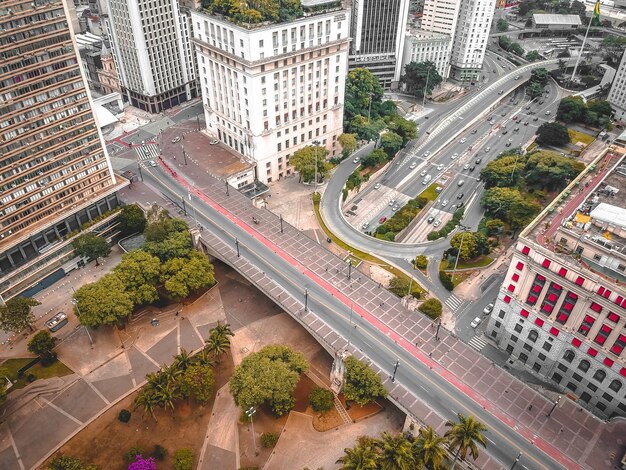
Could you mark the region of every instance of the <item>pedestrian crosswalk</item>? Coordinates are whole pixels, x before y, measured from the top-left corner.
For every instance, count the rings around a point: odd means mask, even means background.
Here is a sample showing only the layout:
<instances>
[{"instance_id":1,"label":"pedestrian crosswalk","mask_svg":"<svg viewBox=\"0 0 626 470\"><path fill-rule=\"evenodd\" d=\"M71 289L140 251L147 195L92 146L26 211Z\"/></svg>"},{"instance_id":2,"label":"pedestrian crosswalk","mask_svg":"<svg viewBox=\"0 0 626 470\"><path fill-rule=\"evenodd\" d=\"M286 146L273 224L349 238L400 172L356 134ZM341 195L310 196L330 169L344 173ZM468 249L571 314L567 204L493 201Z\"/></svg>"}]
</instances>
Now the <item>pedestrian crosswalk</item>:
<instances>
[{"instance_id":1,"label":"pedestrian crosswalk","mask_svg":"<svg viewBox=\"0 0 626 470\"><path fill-rule=\"evenodd\" d=\"M480 352L487 344L484 340L477 336L474 336L468 343L471 347Z\"/></svg>"},{"instance_id":2,"label":"pedestrian crosswalk","mask_svg":"<svg viewBox=\"0 0 626 470\"><path fill-rule=\"evenodd\" d=\"M157 158L159 154L159 148L157 144L146 144L136 147L135 150L138 156L139 160L149 160Z\"/></svg>"},{"instance_id":3,"label":"pedestrian crosswalk","mask_svg":"<svg viewBox=\"0 0 626 470\"><path fill-rule=\"evenodd\" d=\"M453 310L457 310L463 303L463 300L459 298L452 294L445 300L445 304Z\"/></svg>"}]
</instances>

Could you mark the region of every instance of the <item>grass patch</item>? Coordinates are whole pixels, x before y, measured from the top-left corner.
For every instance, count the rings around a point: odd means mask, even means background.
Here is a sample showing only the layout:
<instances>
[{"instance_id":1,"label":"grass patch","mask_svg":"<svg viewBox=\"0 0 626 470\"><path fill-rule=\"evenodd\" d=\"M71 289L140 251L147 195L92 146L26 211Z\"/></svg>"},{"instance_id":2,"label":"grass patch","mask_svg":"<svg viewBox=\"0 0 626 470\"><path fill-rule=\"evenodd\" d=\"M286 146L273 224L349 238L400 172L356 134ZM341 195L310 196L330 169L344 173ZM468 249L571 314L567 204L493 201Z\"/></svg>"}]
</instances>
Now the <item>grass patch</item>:
<instances>
[{"instance_id":1,"label":"grass patch","mask_svg":"<svg viewBox=\"0 0 626 470\"><path fill-rule=\"evenodd\" d=\"M313 204L316 217L320 226L327 236L338 246L347 251L351 251L351 256L360 258L362 260L378 265L395 276L405 279L410 282L410 277L400 270L383 262L382 260L376 257L355 248L347 244L333 234L328 228L323 221L319 210L320 198L319 194L315 194L313 197ZM419 288L413 287L413 291L419 289L420 295L423 298L426 291L415 279L414 282Z\"/></svg>"},{"instance_id":2,"label":"grass patch","mask_svg":"<svg viewBox=\"0 0 626 470\"><path fill-rule=\"evenodd\" d=\"M592 143L595 139L595 137L588 134L570 129L568 129L568 133L571 139L571 141L574 145L578 142L582 142L587 146Z\"/></svg>"},{"instance_id":3,"label":"grass patch","mask_svg":"<svg viewBox=\"0 0 626 470\"><path fill-rule=\"evenodd\" d=\"M23 377L17 377L18 370L30 362L33 358L20 358L16 359L9 359L2 364L2 367L4 367L9 371L8 376L13 383L13 386L9 389L12 390L19 389L25 387L28 383L27 376L31 374L37 379L44 379L64 376L74 373L65 364L58 360L46 367L44 367L39 363L35 365L26 371Z\"/></svg>"},{"instance_id":4,"label":"grass patch","mask_svg":"<svg viewBox=\"0 0 626 470\"><path fill-rule=\"evenodd\" d=\"M494 259L486 255L482 255L474 259L466 261L459 260L456 268L457 270L464 269L468 269L484 267L489 265ZM454 264L449 265L449 263L447 260L443 260L440 264L440 270L450 271L454 269Z\"/></svg>"},{"instance_id":5,"label":"grass patch","mask_svg":"<svg viewBox=\"0 0 626 470\"><path fill-rule=\"evenodd\" d=\"M429 201L433 201L437 199L439 195L439 194L436 190L436 189L439 185L436 183L432 183L429 187L419 194L419 196L427 198Z\"/></svg>"},{"instance_id":6,"label":"grass patch","mask_svg":"<svg viewBox=\"0 0 626 470\"><path fill-rule=\"evenodd\" d=\"M472 272L471 270L465 271L458 271L466 268L461 268L461 262L458 262L457 270L454 274L453 279L453 286L456 287L467 279L471 276ZM450 265L446 259L440 262L439 268L440 272L442 270L448 273L451 277L454 269L454 264Z\"/></svg>"},{"instance_id":7,"label":"grass patch","mask_svg":"<svg viewBox=\"0 0 626 470\"><path fill-rule=\"evenodd\" d=\"M458 272L458 271L454 274L453 279L453 283L454 287L456 287L467 279L471 276L471 272L470 271L466 271Z\"/></svg>"}]
</instances>

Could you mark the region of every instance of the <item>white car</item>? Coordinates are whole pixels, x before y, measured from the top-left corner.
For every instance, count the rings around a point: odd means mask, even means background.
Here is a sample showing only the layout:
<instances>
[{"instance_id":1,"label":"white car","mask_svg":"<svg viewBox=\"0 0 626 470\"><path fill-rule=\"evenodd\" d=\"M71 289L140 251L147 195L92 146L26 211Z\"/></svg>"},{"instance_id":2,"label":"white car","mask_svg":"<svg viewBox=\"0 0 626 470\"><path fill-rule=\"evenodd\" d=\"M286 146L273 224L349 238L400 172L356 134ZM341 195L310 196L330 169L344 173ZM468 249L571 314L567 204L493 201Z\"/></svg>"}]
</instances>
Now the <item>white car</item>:
<instances>
[{"instance_id":1,"label":"white car","mask_svg":"<svg viewBox=\"0 0 626 470\"><path fill-rule=\"evenodd\" d=\"M452 160L454 160L458 157L458 153L454 153L451 157Z\"/></svg>"},{"instance_id":2,"label":"white car","mask_svg":"<svg viewBox=\"0 0 626 470\"><path fill-rule=\"evenodd\" d=\"M410 169L414 169L417 165L417 162L413 162L412 164L411 162Z\"/></svg>"},{"instance_id":3,"label":"white car","mask_svg":"<svg viewBox=\"0 0 626 470\"><path fill-rule=\"evenodd\" d=\"M437 170L440 171L444 169L444 165L443 164L439 164L438 166L437 164Z\"/></svg>"},{"instance_id":4,"label":"white car","mask_svg":"<svg viewBox=\"0 0 626 470\"><path fill-rule=\"evenodd\" d=\"M441 220L438 219L434 221L433 226L435 227L437 227L441 224Z\"/></svg>"},{"instance_id":5,"label":"white car","mask_svg":"<svg viewBox=\"0 0 626 470\"><path fill-rule=\"evenodd\" d=\"M215 139L214 139L210 141L210 145L215 145L219 144L219 140Z\"/></svg>"},{"instance_id":6,"label":"white car","mask_svg":"<svg viewBox=\"0 0 626 470\"><path fill-rule=\"evenodd\" d=\"M460 141L461 144L465 143L467 140L466 138L462 138Z\"/></svg>"},{"instance_id":7,"label":"white car","mask_svg":"<svg viewBox=\"0 0 626 470\"><path fill-rule=\"evenodd\" d=\"M360 158L359 157L355 157L353 160L354 165L355 164L358 164L360 162Z\"/></svg>"},{"instance_id":8,"label":"white car","mask_svg":"<svg viewBox=\"0 0 626 470\"><path fill-rule=\"evenodd\" d=\"M399 208L399 206L398 205L394 205L392 208L393 213L394 212L398 210Z\"/></svg>"},{"instance_id":9,"label":"white car","mask_svg":"<svg viewBox=\"0 0 626 470\"><path fill-rule=\"evenodd\" d=\"M174 143L176 143L180 141L182 139L178 136L174 138L173 138L171 142Z\"/></svg>"},{"instance_id":10,"label":"white car","mask_svg":"<svg viewBox=\"0 0 626 470\"><path fill-rule=\"evenodd\" d=\"M494 308L494 304L492 303L489 304L489 305L484 308L483 313L484 315L488 315L492 312Z\"/></svg>"},{"instance_id":11,"label":"white car","mask_svg":"<svg viewBox=\"0 0 626 470\"><path fill-rule=\"evenodd\" d=\"M425 170L423 170L420 174L421 178L422 177L426 176L427 172L426 168Z\"/></svg>"},{"instance_id":12,"label":"white car","mask_svg":"<svg viewBox=\"0 0 626 470\"><path fill-rule=\"evenodd\" d=\"M425 157L426 157L430 156L430 152L428 151L427 151L422 155Z\"/></svg>"},{"instance_id":13,"label":"white car","mask_svg":"<svg viewBox=\"0 0 626 470\"><path fill-rule=\"evenodd\" d=\"M472 328L476 328L481 322L482 321L481 318L477 317L470 323L470 325Z\"/></svg>"},{"instance_id":14,"label":"white car","mask_svg":"<svg viewBox=\"0 0 626 470\"><path fill-rule=\"evenodd\" d=\"M157 165L155 161L153 160L149 160L148 162L149 166L154 167L158 166Z\"/></svg>"},{"instance_id":15,"label":"white car","mask_svg":"<svg viewBox=\"0 0 626 470\"><path fill-rule=\"evenodd\" d=\"M441 206L443 207L447 206L448 202L448 201L449 200L445 199L441 202Z\"/></svg>"},{"instance_id":16,"label":"white car","mask_svg":"<svg viewBox=\"0 0 626 470\"><path fill-rule=\"evenodd\" d=\"M466 163L463 167L464 170L468 170L470 166L469 163Z\"/></svg>"},{"instance_id":17,"label":"white car","mask_svg":"<svg viewBox=\"0 0 626 470\"><path fill-rule=\"evenodd\" d=\"M369 224L370 223L365 222L362 226L363 231L364 230L368 228Z\"/></svg>"},{"instance_id":18,"label":"white car","mask_svg":"<svg viewBox=\"0 0 626 470\"><path fill-rule=\"evenodd\" d=\"M376 190L380 188L381 187L381 183L377 183L374 185L374 189L376 189Z\"/></svg>"},{"instance_id":19,"label":"white car","mask_svg":"<svg viewBox=\"0 0 626 470\"><path fill-rule=\"evenodd\" d=\"M395 205L396 200L394 199L393 199L387 204L391 207Z\"/></svg>"}]
</instances>

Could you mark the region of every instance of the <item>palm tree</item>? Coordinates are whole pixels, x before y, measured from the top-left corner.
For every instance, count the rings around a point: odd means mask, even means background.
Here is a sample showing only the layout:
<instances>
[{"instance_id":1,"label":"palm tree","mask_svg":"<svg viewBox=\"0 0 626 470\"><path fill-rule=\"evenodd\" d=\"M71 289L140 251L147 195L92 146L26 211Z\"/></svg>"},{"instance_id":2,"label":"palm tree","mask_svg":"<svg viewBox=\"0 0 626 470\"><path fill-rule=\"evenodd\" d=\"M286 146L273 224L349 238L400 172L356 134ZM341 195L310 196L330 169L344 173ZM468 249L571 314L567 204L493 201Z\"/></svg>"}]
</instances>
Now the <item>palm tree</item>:
<instances>
[{"instance_id":1,"label":"palm tree","mask_svg":"<svg viewBox=\"0 0 626 470\"><path fill-rule=\"evenodd\" d=\"M159 405L165 409L170 408L173 413L175 406L175 402L180 396L178 390L171 384L167 385L155 393L156 397L158 400Z\"/></svg>"},{"instance_id":2,"label":"palm tree","mask_svg":"<svg viewBox=\"0 0 626 470\"><path fill-rule=\"evenodd\" d=\"M352 448L344 448L345 455L336 461L337 464L341 464L340 470L377 470L378 468L377 460L378 456L375 440L366 436L360 436L357 440L357 444Z\"/></svg>"},{"instance_id":3,"label":"palm tree","mask_svg":"<svg viewBox=\"0 0 626 470\"><path fill-rule=\"evenodd\" d=\"M134 407L135 411L140 405L143 409L143 414L149 413L153 418L157 421L154 411L155 407L158 405L159 401L158 397L156 396L154 392L148 389L144 389L141 393L137 395L134 401Z\"/></svg>"},{"instance_id":4,"label":"palm tree","mask_svg":"<svg viewBox=\"0 0 626 470\"><path fill-rule=\"evenodd\" d=\"M184 371L191 365L192 359L189 353L182 347L180 353L174 357L174 363L175 367L179 370Z\"/></svg>"},{"instance_id":5,"label":"palm tree","mask_svg":"<svg viewBox=\"0 0 626 470\"><path fill-rule=\"evenodd\" d=\"M436 434L432 427L428 427L419 429L419 435L413 445L414 459L420 464L426 467L435 470L443 469L443 463L446 457L447 452L444 446L446 439Z\"/></svg>"},{"instance_id":6,"label":"palm tree","mask_svg":"<svg viewBox=\"0 0 626 470\"><path fill-rule=\"evenodd\" d=\"M447 421L445 425L451 428L445 434L451 449L457 449L451 470L454 470L459 454L464 460L469 449L474 461L479 456L477 443L486 448L486 439L482 433L487 430L486 425L474 420L474 416L464 416L461 412L458 415L459 422Z\"/></svg>"},{"instance_id":7,"label":"palm tree","mask_svg":"<svg viewBox=\"0 0 626 470\"><path fill-rule=\"evenodd\" d=\"M378 467L382 470L410 470L416 467L413 455L411 443L401 433L394 436L386 432L384 432L380 441L377 441L376 445L380 451L378 459Z\"/></svg>"},{"instance_id":8,"label":"palm tree","mask_svg":"<svg viewBox=\"0 0 626 470\"><path fill-rule=\"evenodd\" d=\"M206 341L207 345L206 347L208 351L214 354L218 362L220 361L220 356L227 351L230 347L230 341L228 337L219 335L211 335L210 338Z\"/></svg>"},{"instance_id":9,"label":"palm tree","mask_svg":"<svg viewBox=\"0 0 626 470\"><path fill-rule=\"evenodd\" d=\"M224 337L232 337L235 335L234 334L231 329L229 324L227 323L222 324L219 320L217 324L214 328L213 327L210 331L210 336L216 335Z\"/></svg>"},{"instance_id":10,"label":"palm tree","mask_svg":"<svg viewBox=\"0 0 626 470\"><path fill-rule=\"evenodd\" d=\"M208 366L210 367L214 365L214 361L211 357L209 351L205 348L198 353L192 357L192 363L197 364L203 366Z\"/></svg>"}]
</instances>

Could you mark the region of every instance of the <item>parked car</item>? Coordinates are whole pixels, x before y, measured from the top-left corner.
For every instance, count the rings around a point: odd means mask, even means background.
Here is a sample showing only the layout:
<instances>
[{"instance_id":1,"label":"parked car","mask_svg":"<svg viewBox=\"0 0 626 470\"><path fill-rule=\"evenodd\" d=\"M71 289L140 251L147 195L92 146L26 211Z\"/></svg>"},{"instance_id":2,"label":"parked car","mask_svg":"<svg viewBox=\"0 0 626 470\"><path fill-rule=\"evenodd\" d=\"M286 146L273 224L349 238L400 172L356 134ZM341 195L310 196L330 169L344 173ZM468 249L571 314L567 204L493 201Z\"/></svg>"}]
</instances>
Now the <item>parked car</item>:
<instances>
[{"instance_id":1,"label":"parked car","mask_svg":"<svg viewBox=\"0 0 626 470\"><path fill-rule=\"evenodd\" d=\"M465 181L462 179L457 182L457 186L459 186L459 187L463 186L463 185Z\"/></svg>"},{"instance_id":2,"label":"parked car","mask_svg":"<svg viewBox=\"0 0 626 470\"><path fill-rule=\"evenodd\" d=\"M478 326L481 322L482 321L481 318L477 317L470 323L470 326L473 328L477 328Z\"/></svg>"},{"instance_id":3,"label":"parked car","mask_svg":"<svg viewBox=\"0 0 626 470\"><path fill-rule=\"evenodd\" d=\"M470 166L469 163L466 163L463 167L464 170L468 170Z\"/></svg>"},{"instance_id":4,"label":"parked car","mask_svg":"<svg viewBox=\"0 0 626 470\"><path fill-rule=\"evenodd\" d=\"M484 316L485 315L488 315L492 312L494 308L494 304L492 303L491 303L485 307L483 311Z\"/></svg>"},{"instance_id":5,"label":"parked car","mask_svg":"<svg viewBox=\"0 0 626 470\"><path fill-rule=\"evenodd\" d=\"M366 222L362 225L362 229L364 230L368 228L369 224L370 223Z\"/></svg>"},{"instance_id":6,"label":"parked car","mask_svg":"<svg viewBox=\"0 0 626 470\"><path fill-rule=\"evenodd\" d=\"M460 202L456 205L457 210L458 209L459 209L463 207L464 207L465 203L462 201Z\"/></svg>"},{"instance_id":7,"label":"parked car","mask_svg":"<svg viewBox=\"0 0 626 470\"><path fill-rule=\"evenodd\" d=\"M473 129L475 130L472 130L471 134L476 134L477 133L477 129Z\"/></svg>"},{"instance_id":8,"label":"parked car","mask_svg":"<svg viewBox=\"0 0 626 470\"><path fill-rule=\"evenodd\" d=\"M45 326L52 332L56 332L68 323L67 315L63 312L59 312L59 313L55 315L51 318L45 322Z\"/></svg>"},{"instance_id":9,"label":"parked car","mask_svg":"<svg viewBox=\"0 0 626 470\"><path fill-rule=\"evenodd\" d=\"M384 216L379 219L379 224L381 224L381 225L385 223L387 219L388 218Z\"/></svg>"},{"instance_id":10,"label":"parked car","mask_svg":"<svg viewBox=\"0 0 626 470\"><path fill-rule=\"evenodd\" d=\"M545 115L550 115L551 114L551 110L550 112L549 110L545 112Z\"/></svg>"},{"instance_id":11,"label":"parked car","mask_svg":"<svg viewBox=\"0 0 626 470\"><path fill-rule=\"evenodd\" d=\"M436 165L438 166L436 167L438 171L440 171L444 169L444 165L442 164L438 164L440 165Z\"/></svg>"},{"instance_id":12,"label":"parked car","mask_svg":"<svg viewBox=\"0 0 626 470\"><path fill-rule=\"evenodd\" d=\"M434 216L431 216L427 218L427 222L428 224L432 224L434 222L435 218Z\"/></svg>"},{"instance_id":13,"label":"parked car","mask_svg":"<svg viewBox=\"0 0 626 470\"><path fill-rule=\"evenodd\" d=\"M393 210L394 212L398 210L400 207L398 205L394 205L392 208L392 212Z\"/></svg>"},{"instance_id":14,"label":"parked car","mask_svg":"<svg viewBox=\"0 0 626 470\"><path fill-rule=\"evenodd\" d=\"M171 140L172 143L176 143L180 141L181 139L181 137L177 136L175 137Z\"/></svg>"},{"instance_id":15,"label":"parked car","mask_svg":"<svg viewBox=\"0 0 626 470\"><path fill-rule=\"evenodd\" d=\"M455 153L451 155L451 159L454 160L458 157L458 153Z\"/></svg>"}]
</instances>

